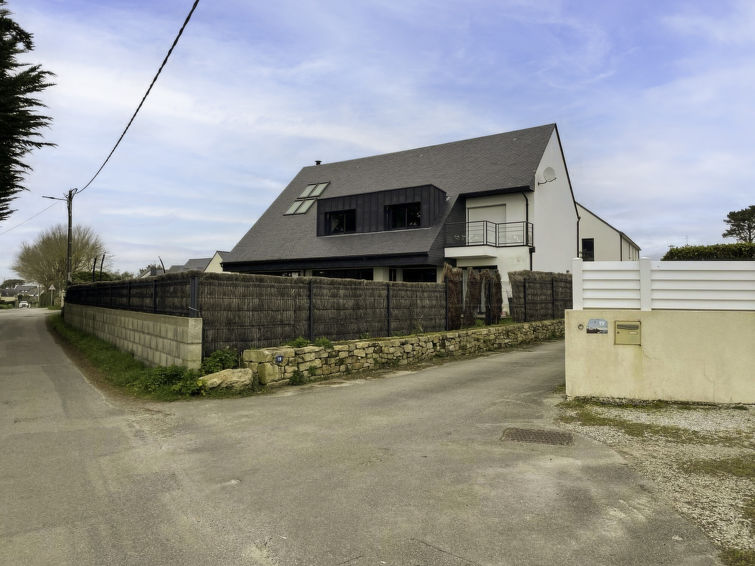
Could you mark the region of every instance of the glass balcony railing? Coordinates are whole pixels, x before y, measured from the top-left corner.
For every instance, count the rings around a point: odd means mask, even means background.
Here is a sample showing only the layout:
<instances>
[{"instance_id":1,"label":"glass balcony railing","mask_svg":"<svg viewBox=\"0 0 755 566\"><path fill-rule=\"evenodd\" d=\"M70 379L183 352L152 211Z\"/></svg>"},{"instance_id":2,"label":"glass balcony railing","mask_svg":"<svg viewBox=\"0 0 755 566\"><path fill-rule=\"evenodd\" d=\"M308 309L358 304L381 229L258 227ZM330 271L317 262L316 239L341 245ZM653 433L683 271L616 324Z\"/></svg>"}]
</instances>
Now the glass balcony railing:
<instances>
[{"instance_id":1,"label":"glass balcony railing","mask_svg":"<svg viewBox=\"0 0 755 566\"><path fill-rule=\"evenodd\" d=\"M521 246L533 246L533 225L529 222L517 222L497 223L489 221L472 221L460 223L448 223L445 228L445 247L459 247L484 245L496 247Z\"/></svg>"}]
</instances>

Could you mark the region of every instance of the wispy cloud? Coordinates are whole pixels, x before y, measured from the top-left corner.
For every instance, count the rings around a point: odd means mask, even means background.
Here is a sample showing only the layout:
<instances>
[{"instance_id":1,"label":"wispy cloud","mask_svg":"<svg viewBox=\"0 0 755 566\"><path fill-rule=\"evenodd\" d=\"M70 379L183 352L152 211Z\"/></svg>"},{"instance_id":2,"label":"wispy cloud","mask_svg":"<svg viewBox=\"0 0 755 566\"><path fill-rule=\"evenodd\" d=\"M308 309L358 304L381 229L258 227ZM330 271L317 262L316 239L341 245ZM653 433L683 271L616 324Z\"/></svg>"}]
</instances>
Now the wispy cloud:
<instances>
[{"instance_id":1,"label":"wispy cloud","mask_svg":"<svg viewBox=\"0 0 755 566\"><path fill-rule=\"evenodd\" d=\"M357 3L337 0L327 5L313 1L250 3L244 0L219 0L202 4L125 141L95 184L75 201L74 218L102 234L119 268L133 270L162 256L174 264L232 247L302 166L427 145L555 121L559 126L577 199L630 235L651 256L661 255L669 243L719 241L725 212L752 204L751 188L743 181L755 150L751 132L755 117L748 85L755 83L755 6L750 2L577 3L559 1L448 2L371 0ZM15 202L19 211L7 224L20 221L47 206L41 195L58 195L87 181L107 154L138 102L185 14L185 2L170 0L164 2L24 0L11 6L20 22L36 34L37 50L29 57L57 73L57 86L44 95L55 122L46 135L59 146L34 153L28 191ZM31 239L46 226L66 219L61 207L54 209L1 238L0 273L8 270L20 241Z\"/></svg>"}]
</instances>

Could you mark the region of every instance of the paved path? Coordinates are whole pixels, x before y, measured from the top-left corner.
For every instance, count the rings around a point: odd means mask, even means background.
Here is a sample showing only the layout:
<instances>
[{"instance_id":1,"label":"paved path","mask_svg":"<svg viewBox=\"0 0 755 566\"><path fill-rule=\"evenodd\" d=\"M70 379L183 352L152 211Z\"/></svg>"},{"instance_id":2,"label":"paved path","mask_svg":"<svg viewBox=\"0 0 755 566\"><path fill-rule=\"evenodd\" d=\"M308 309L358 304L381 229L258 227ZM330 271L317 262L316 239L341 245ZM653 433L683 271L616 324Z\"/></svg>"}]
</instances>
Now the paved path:
<instances>
[{"instance_id":1,"label":"paved path","mask_svg":"<svg viewBox=\"0 0 755 566\"><path fill-rule=\"evenodd\" d=\"M456 565L716 564L715 551L702 533L653 496L652 486L645 485L613 451L579 437L571 447L501 441L505 427L552 428L554 388L563 378L563 343L559 342L411 372L398 372L382 378L285 389L277 394L250 398L172 403L125 403L105 397L88 384L46 333L42 311L0 311L0 565L208 564L297 565Z\"/></svg>"}]
</instances>

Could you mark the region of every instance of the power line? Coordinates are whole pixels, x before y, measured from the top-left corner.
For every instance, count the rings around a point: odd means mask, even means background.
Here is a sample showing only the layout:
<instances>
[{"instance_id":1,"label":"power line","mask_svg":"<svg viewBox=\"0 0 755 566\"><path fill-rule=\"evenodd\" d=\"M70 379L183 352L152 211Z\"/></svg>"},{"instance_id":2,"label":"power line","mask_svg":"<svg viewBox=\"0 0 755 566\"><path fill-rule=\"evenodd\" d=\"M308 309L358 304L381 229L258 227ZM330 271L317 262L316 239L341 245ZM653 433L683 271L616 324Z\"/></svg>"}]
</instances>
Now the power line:
<instances>
[{"instance_id":1,"label":"power line","mask_svg":"<svg viewBox=\"0 0 755 566\"><path fill-rule=\"evenodd\" d=\"M87 189L103 169L112 156L127 132L144 103L156 81L162 71L179 40L186 26L190 20L200 0L195 0L192 7L171 46L166 55L134 113L112 149L102 164L93 176L77 193L82 192Z\"/></svg>"},{"instance_id":2,"label":"power line","mask_svg":"<svg viewBox=\"0 0 755 566\"><path fill-rule=\"evenodd\" d=\"M81 189L72 189L73 193L71 197L86 190L97 177L107 164L124 137L142 107L178 42L183 32L190 20L200 0L195 0L185 20L167 53L135 111L115 144L106 158L94 175ZM19 227L35 218L48 210L58 203L54 203L18 224L1 232L0 235L5 234Z\"/></svg>"},{"instance_id":3,"label":"power line","mask_svg":"<svg viewBox=\"0 0 755 566\"><path fill-rule=\"evenodd\" d=\"M49 206L23 221L1 232L0 231L0 235L3 235L21 226L40 215L48 210L53 207L57 205L57 203L54 203Z\"/></svg>"}]
</instances>

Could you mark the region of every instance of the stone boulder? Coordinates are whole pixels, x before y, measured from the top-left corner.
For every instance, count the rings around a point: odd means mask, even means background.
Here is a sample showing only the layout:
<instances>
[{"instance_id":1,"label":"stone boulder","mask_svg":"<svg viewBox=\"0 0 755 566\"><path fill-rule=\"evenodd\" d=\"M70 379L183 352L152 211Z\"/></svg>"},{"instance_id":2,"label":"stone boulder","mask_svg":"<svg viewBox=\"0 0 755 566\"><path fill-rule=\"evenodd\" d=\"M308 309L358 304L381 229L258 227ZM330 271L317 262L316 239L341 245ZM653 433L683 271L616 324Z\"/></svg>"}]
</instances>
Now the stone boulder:
<instances>
[{"instance_id":1,"label":"stone boulder","mask_svg":"<svg viewBox=\"0 0 755 566\"><path fill-rule=\"evenodd\" d=\"M207 389L224 388L239 390L252 386L253 380L253 373L251 369L245 368L240 368L236 369L228 369L201 377L199 380Z\"/></svg>"}]
</instances>

